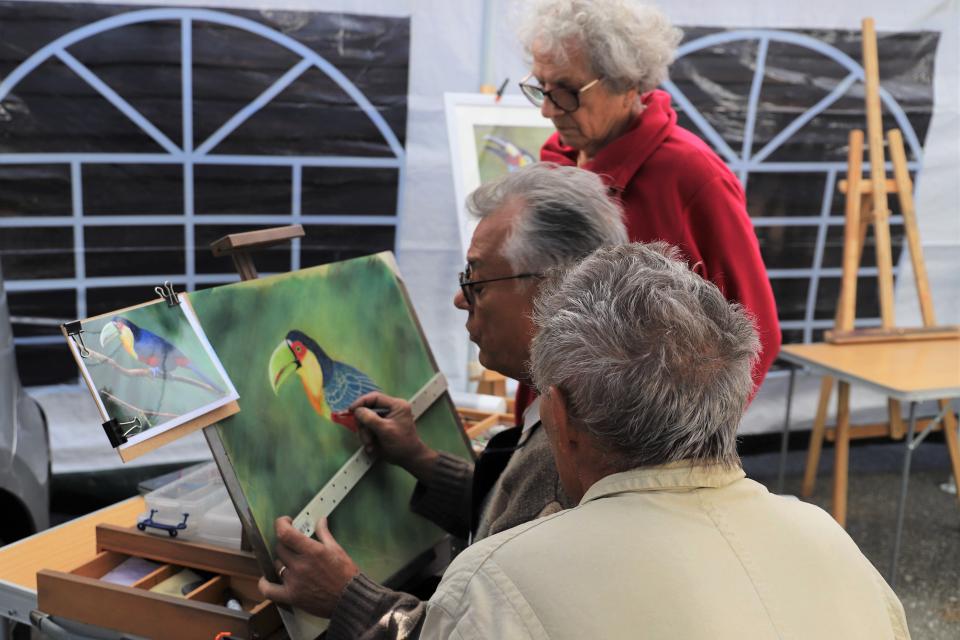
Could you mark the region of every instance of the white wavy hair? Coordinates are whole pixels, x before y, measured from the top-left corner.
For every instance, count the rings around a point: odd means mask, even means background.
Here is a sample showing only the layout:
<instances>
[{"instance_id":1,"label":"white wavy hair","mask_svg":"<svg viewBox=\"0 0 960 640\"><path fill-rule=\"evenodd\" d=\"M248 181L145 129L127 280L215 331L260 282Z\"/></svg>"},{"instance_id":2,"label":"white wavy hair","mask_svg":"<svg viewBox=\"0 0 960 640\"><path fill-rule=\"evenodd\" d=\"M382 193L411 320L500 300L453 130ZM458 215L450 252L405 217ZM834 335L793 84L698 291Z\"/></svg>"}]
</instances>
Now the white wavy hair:
<instances>
[{"instance_id":1,"label":"white wavy hair","mask_svg":"<svg viewBox=\"0 0 960 640\"><path fill-rule=\"evenodd\" d=\"M550 57L559 64L565 64L570 50L582 49L595 75L603 80L616 94L635 89L642 93L652 90L667 79L669 66L674 58L676 48L682 37L682 31L673 27L668 19L658 8L631 0L530 0L521 11L519 36L527 54L532 57L533 52Z\"/></svg>"}]
</instances>

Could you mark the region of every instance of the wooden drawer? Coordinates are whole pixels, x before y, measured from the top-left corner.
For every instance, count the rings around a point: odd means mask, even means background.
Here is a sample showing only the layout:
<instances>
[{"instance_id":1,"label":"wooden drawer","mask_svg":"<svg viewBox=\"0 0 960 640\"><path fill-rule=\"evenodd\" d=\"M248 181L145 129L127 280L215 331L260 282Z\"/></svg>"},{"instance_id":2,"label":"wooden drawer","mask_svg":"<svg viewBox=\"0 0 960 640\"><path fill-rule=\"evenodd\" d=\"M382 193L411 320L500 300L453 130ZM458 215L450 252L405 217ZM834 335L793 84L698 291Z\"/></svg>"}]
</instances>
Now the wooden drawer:
<instances>
[{"instance_id":1,"label":"wooden drawer","mask_svg":"<svg viewBox=\"0 0 960 640\"><path fill-rule=\"evenodd\" d=\"M212 640L218 633L226 631L239 638L254 640L272 637L283 626L276 606L261 596L257 587L260 570L252 554L154 536L131 529L100 524L96 529L97 555L69 572L42 570L37 573L38 607L44 613L150 638L195 638ZM138 557L159 562L161 566L129 586L116 585L99 579L129 557ZM214 574L182 597L150 592L150 588L179 572L183 568ZM240 602L243 611L229 608L224 603L229 596Z\"/></svg>"}]
</instances>

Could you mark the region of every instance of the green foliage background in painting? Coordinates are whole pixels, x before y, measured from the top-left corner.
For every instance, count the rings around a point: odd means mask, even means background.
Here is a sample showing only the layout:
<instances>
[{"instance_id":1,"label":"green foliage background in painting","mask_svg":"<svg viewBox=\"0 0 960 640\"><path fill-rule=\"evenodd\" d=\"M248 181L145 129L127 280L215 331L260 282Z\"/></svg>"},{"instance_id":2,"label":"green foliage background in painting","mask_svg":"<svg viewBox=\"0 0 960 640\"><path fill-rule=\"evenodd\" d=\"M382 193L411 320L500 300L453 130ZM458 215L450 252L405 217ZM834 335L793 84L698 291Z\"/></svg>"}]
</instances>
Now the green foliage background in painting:
<instances>
[{"instance_id":1,"label":"green foliage background in painting","mask_svg":"<svg viewBox=\"0 0 960 640\"><path fill-rule=\"evenodd\" d=\"M541 146L555 130L550 126L539 127L535 126L474 125L474 133L479 173L481 184L508 173L507 165L502 159L485 148L486 143L485 136L490 135L511 142L531 155L534 160L538 160Z\"/></svg>"},{"instance_id":2,"label":"green foliage background in painting","mask_svg":"<svg viewBox=\"0 0 960 640\"><path fill-rule=\"evenodd\" d=\"M85 343L93 350L104 353L128 370L148 367L126 352L118 340L108 343L106 350L99 343L100 331L116 316L124 316L138 326L159 335L178 348L208 377L225 390L226 386L216 368L180 307L172 308L159 300L155 303L133 308L82 322ZM133 377L125 375L108 363L98 363L93 359L84 359L84 363L98 391L106 391L132 405L144 410L181 415L210 404L224 397L227 393L219 394L180 381L159 377ZM122 421L135 416L136 412L101 396L110 416ZM168 422L173 418L147 416L153 428ZM189 370L180 367L172 373L189 378L200 379Z\"/></svg>"},{"instance_id":3,"label":"green foliage background in painting","mask_svg":"<svg viewBox=\"0 0 960 640\"><path fill-rule=\"evenodd\" d=\"M239 393L241 411L216 426L266 548L273 554L275 518L286 514L294 517L359 447L357 435L321 417L312 408L297 376L287 381L275 396L270 384L268 369L269 356L290 330L297 328L313 338L331 357L362 370L387 394L409 398L435 374L428 352L390 264L387 253L197 292L190 298L208 338ZM378 462L329 517L333 534L365 572L381 581L441 539L441 530L408 510L414 481L403 469ZM434 447L464 456L469 455L456 417L448 402L437 402L417 423L422 438Z\"/></svg>"}]
</instances>

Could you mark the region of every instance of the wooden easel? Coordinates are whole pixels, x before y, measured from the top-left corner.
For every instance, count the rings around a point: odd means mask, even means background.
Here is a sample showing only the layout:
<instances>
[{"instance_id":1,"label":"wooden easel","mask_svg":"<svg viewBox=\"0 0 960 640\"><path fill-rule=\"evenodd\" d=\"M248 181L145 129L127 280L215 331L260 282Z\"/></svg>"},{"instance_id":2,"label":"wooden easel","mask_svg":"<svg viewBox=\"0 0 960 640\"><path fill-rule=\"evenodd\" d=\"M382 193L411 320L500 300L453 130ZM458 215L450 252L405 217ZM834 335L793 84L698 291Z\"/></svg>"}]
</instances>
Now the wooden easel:
<instances>
[{"instance_id":1,"label":"wooden easel","mask_svg":"<svg viewBox=\"0 0 960 640\"><path fill-rule=\"evenodd\" d=\"M213 255L218 257L228 255L232 258L234 265L242 280L256 279L258 275L252 259L251 252L288 241L306 235L301 224L292 225L226 235L211 243L210 247Z\"/></svg>"},{"instance_id":2,"label":"wooden easel","mask_svg":"<svg viewBox=\"0 0 960 640\"><path fill-rule=\"evenodd\" d=\"M209 245L214 256L218 257L228 255L232 258L235 268L243 281L257 279L258 275L252 259L251 252L305 236L303 225L292 225L226 235L216 240ZM241 548L247 551L253 549L244 530Z\"/></svg>"},{"instance_id":3,"label":"wooden easel","mask_svg":"<svg viewBox=\"0 0 960 640\"><path fill-rule=\"evenodd\" d=\"M477 381L477 393L505 397L506 395L506 377L497 372L486 369L482 369L477 375L470 376L470 381Z\"/></svg>"},{"instance_id":4,"label":"wooden easel","mask_svg":"<svg viewBox=\"0 0 960 640\"><path fill-rule=\"evenodd\" d=\"M916 340L957 335L957 327L936 327L933 305L919 237L913 194L901 132L895 129L888 131L886 135L895 177L887 179L884 156L876 32L873 18L865 18L862 23L862 40L870 168L870 180L863 180L863 130L853 130L849 135L848 178L838 186L846 198L844 244L841 291L833 332L827 332L826 341L838 344L851 342ZM845 526L849 444L849 439L887 435L895 439L903 439L905 430L899 401L888 399L889 423L851 426L849 420L849 383L839 382L836 427L834 431L837 481L834 486L833 515L839 523ZM897 194L903 218L904 229L911 258L923 323L923 328L895 328L892 256L887 195L891 192ZM874 230L882 327L878 329L854 329L857 277L867 231L872 223ZM823 377L821 384L820 395L809 446L801 494L809 498L813 491L819 459L826 430L826 416L834 382L833 377ZM957 418L951 410L946 410L943 425L954 477L960 487L960 455L957 442ZM949 401L941 400L939 408L944 409ZM921 429L930 421L918 421Z\"/></svg>"}]
</instances>

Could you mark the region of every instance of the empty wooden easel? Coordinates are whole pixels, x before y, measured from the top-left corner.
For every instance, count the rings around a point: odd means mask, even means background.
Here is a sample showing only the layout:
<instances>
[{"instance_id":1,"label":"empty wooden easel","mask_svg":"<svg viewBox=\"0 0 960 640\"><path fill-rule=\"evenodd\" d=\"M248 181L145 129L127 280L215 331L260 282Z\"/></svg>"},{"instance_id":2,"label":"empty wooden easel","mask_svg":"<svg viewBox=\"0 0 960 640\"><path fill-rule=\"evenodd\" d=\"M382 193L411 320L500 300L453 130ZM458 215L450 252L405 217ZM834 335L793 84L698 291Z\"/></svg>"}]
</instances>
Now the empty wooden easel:
<instances>
[{"instance_id":1,"label":"empty wooden easel","mask_svg":"<svg viewBox=\"0 0 960 640\"><path fill-rule=\"evenodd\" d=\"M838 344L856 342L918 340L958 335L958 327L937 327L920 241L911 181L901 132L895 128L886 133L893 169L893 179L888 179L886 174L882 125L876 31L873 18L864 18L862 25L864 75L870 179L863 180L864 133L860 130L850 131L847 180L840 182L839 188L845 195L845 227L841 291L833 331L826 334L826 341ZM812 496L823 440L831 434L835 442L835 473L838 479L834 486L833 513L839 523L845 526L849 444L850 438L874 437L884 435L897 439L904 438L905 430L899 401L888 399L889 423L850 426L850 385L838 381L837 417L835 430L826 430L826 417L835 380L826 376L821 381L820 395L811 435L801 493L805 497ZM902 213L905 236L912 263L923 324L921 328L899 328L895 326L892 253L889 224L888 193L896 193ZM872 224L874 232L881 322L880 328L855 329L857 276L868 229ZM960 454L957 441L957 419L953 411L945 409L949 401L942 400L939 407L946 412L942 421L955 480L960 487ZM921 428L929 424L928 420L917 422Z\"/></svg>"}]
</instances>

